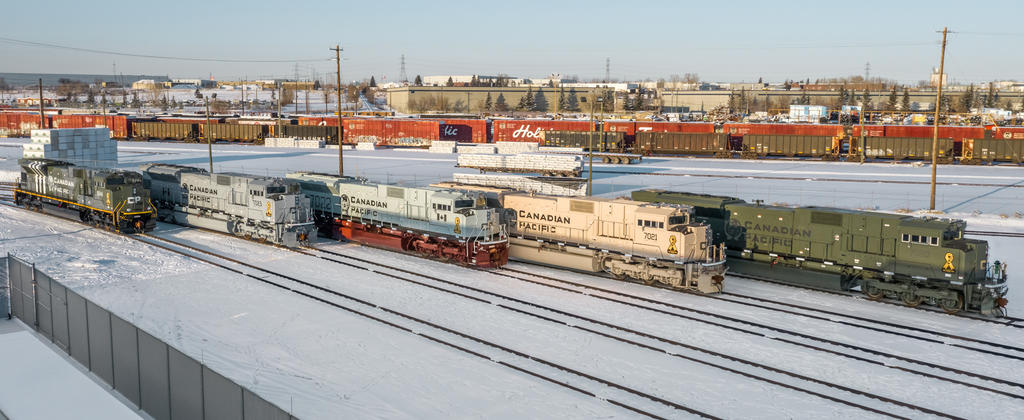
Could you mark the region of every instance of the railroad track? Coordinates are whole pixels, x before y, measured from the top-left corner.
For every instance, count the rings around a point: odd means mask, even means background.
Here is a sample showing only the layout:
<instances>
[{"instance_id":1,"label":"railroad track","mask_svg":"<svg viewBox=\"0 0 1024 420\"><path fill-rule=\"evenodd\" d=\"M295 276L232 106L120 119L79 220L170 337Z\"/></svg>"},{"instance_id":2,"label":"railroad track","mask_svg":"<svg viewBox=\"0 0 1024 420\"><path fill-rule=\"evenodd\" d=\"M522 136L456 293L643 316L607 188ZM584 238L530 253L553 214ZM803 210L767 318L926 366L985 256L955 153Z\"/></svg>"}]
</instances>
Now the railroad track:
<instances>
[{"instance_id":1,"label":"railroad track","mask_svg":"<svg viewBox=\"0 0 1024 420\"><path fill-rule=\"evenodd\" d=\"M887 367L929 378L953 383L999 394L1017 399L1024 399L1024 394L1016 394L908 368L851 354L776 336L775 332L825 344L837 348L842 348L944 371L954 374L963 375L1024 390L1024 383L997 378L916 359L814 336L769 325L722 315L699 309L692 308L581 283L508 268L504 268L492 273L526 282L588 296L679 318L715 326L815 350L868 363ZM769 334L691 316L676 312L617 299L616 296L656 305L675 310L701 315L773 332ZM587 290L578 290L545 282L528 279L501 272L509 271L519 274L537 277L545 280ZM607 294L615 297L603 296Z\"/></svg>"},{"instance_id":2,"label":"railroad track","mask_svg":"<svg viewBox=\"0 0 1024 420\"><path fill-rule=\"evenodd\" d=\"M14 182L0 182L0 203L9 204L13 204L15 195L14 191L18 184Z\"/></svg>"},{"instance_id":3,"label":"railroad track","mask_svg":"<svg viewBox=\"0 0 1024 420\"><path fill-rule=\"evenodd\" d=\"M964 230L964 234L968 235L979 236L1011 237L1020 238L1024 238L1024 232L1014 232L992 231Z\"/></svg>"},{"instance_id":4,"label":"railroad track","mask_svg":"<svg viewBox=\"0 0 1024 420\"><path fill-rule=\"evenodd\" d=\"M885 299L876 301L869 300L860 293L851 291L840 291L817 288L782 282L757 276L733 273L729 273L728 276L738 277L783 286L815 291L822 293L849 297L857 300L868 301L881 304L891 305L903 308L922 311L940 315L945 315L974 320L985 323L995 324L1019 328L1024 328L1024 319L1009 317L992 318L968 313L949 313L937 308L923 306L913 307L908 306L898 301ZM750 298L754 297L739 295L735 295Z\"/></svg>"},{"instance_id":5,"label":"railroad track","mask_svg":"<svg viewBox=\"0 0 1024 420\"><path fill-rule=\"evenodd\" d=\"M623 175L641 175L664 176L694 177L738 179L803 181L832 182L857 183L907 184L912 185L931 185L926 181L910 181L888 180L870 180L846 178L818 178L810 176L777 176L710 174L673 172L669 173L652 171L623 171L594 169L593 173L601 173ZM937 182L936 185L972 186L983 187L1008 188L1024 188L1024 183L1009 184L973 183L953 182Z\"/></svg>"},{"instance_id":6,"label":"railroad track","mask_svg":"<svg viewBox=\"0 0 1024 420\"><path fill-rule=\"evenodd\" d=\"M711 418L715 416L600 378L461 332L394 310L290 276L237 260L233 258L148 234L136 235L120 235L228 270L299 295L425 338L466 353L596 398L600 398L620 407L657 419L658 415L613 399L608 399L547 374L500 360L439 336L445 334L464 339L523 359L524 363L531 362L577 376L581 380L587 380L665 405L676 410ZM712 355L774 372L783 374L924 413L949 418L958 418L949 414L848 388L844 386L791 373L719 353L607 323L490 292L475 290L481 293L550 311L605 327ZM348 300L439 331L439 335L433 335L421 332L421 327L410 327L372 315L314 294L323 293ZM680 355L655 347L580 326L574 322L554 321L547 317L507 306L504 308L627 343L656 352L669 354L699 363L713 365L708 362ZM766 378L761 378L732 368L715 366L730 372L743 375L861 409L893 417L903 418L894 414ZM317 248L318 252L353 259L368 264L465 288L472 288L410 271ZM272 280L178 249L173 247L180 247L283 279L285 282ZM291 251L297 252L376 273L400 280L423 284L414 280L296 250ZM931 377L1019 399L1024 397L1007 392L930 375ZM173 246L158 244L140 237L169 243ZM970 376L985 378L968 372L957 372ZM475 298L484 303L495 304L479 298ZM896 368L914 373L911 369ZM1023 388L1024 384L1010 384ZM300 288L286 283L297 283ZM846 357L850 356L826 350ZM460 293L446 290L449 293Z\"/></svg>"}]
</instances>

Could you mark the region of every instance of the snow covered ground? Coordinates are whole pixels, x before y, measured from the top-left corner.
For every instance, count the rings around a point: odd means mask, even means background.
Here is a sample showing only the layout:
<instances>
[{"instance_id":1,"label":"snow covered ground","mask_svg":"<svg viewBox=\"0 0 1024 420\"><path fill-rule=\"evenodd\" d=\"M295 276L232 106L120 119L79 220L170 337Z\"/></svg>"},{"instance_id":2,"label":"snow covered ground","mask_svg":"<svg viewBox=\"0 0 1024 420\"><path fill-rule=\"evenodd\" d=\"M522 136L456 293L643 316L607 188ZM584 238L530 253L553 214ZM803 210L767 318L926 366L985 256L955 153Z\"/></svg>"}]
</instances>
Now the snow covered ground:
<instances>
[{"instance_id":1,"label":"snow covered ground","mask_svg":"<svg viewBox=\"0 0 1024 420\"><path fill-rule=\"evenodd\" d=\"M148 246L40 215L0 206L0 252L12 252L33 262L81 293L302 418L370 417L407 418L438 417L631 417L637 414L413 335L276 289L248 278ZM502 308L515 303L491 296L483 303L389 277L235 239L161 224L157 234L207 248L477 336L725 418L860 418L875 414L669 355L677 353L916 419L924 414L690 350L594 325L590 328L664 349L670 353L647 350ZM320 243L330 249L591 318L897 400L964 417L1024 417L1024 408L1018 400L861 361L831 355L773 339L715 327L705 314L690 320L412 257L345 244ZM595 173L595 190L610 197L649 187L722 194L781 203L918 212L928 202L928 166L798 161L747 161L653 158L632 166L596 165L595 169L620 173ZM781 326L801 333L1013 381L1024 376L1023 361L823 321L555 269L513 263L516 269L578 281L750 322ZM938 207L968 221L969 229L1024 232L1024 168L942 166L939 181L962 185L939 185ZM1024 343L1024 331L872 302L729 277L730 291L1013 345ZM345 151L346 173L413 186L451 179L456 156L415 151ZM337 151L215 145L215 169L280 176L292 170L337 171ZM206 146L168 143L120 143L120 167L133 168L150 161L207 167ZM1010 315L1024 316L1023 292L1014 275L1024 241L1019 238L989 238L992 258L1010 262ZM0 139L0 180L15 179L23 139ZM1023 390L858 352L863 357L1022 395ZM684 415L655 403L640 401L641 407L673 418ZM619 398L619 392L601 389L598 396ZM877 183L878 179L902 180L906 183ZM557 313L540 311L545 316L562 319ZM654 172L665 175L630 174L622 172Z\"/></svg>"},{"instance_id":2,"label":"snow covered ground","mask_svg":"<svg viewBox=\"0 0 1024 420\"><path fill-rule=\"evenodd\" d=\"M7 321L5 316L0 322L0 403L0 412L12 420L93 419L128 420L142 417L116 398L106 389L73 365L74 361L43 341L16 320Z\"/></svg>"}]
</instances>

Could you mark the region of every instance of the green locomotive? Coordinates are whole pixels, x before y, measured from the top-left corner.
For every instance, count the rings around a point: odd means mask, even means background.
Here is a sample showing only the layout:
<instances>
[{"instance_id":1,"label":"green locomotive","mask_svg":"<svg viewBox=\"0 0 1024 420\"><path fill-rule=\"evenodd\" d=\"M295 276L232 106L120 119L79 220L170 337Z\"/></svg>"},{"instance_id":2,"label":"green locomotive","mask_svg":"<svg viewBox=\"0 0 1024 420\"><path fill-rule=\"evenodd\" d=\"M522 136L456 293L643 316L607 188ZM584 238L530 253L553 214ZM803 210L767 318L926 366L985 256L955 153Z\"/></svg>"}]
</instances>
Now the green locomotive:
<instances>
[{"instance_id":1,"label":"green locomotive","mask_svg":"<svg viewBox=\"0 0 1024 420\"><path fill-rule=\"evenodd\" d=\"M22 169L20 182L15 191L15 203L32 209L54 213L62 213L75 217L84 222L126 233L151 231L156 224L155 210L150 201L149 192L144 186L141 174L114 169L80 167L67 162L44 159L22 159L18 161Z\"/></svg>"},{"instance_id":2,"label":"green locomotive","mask_svg":"<svg viewBox=\"0 0 1024 420\"><path fill-rule=\"evenodd\" d=\"M988 262L988 242L962 237L967 224L963 221L819 207L796 207L768 206L728 197L657 190L642 190L631 193L633 200L691 205L695 207L695 218L712 226L715 244L726 243L728 268L733 272L822 289L849 290L857 287L871 299L896 298L913 307L925 303L938 306L950 313L966 310L997 316L1004 312L1007 288L1005 264Z\"/></svg>"}]
</instances>

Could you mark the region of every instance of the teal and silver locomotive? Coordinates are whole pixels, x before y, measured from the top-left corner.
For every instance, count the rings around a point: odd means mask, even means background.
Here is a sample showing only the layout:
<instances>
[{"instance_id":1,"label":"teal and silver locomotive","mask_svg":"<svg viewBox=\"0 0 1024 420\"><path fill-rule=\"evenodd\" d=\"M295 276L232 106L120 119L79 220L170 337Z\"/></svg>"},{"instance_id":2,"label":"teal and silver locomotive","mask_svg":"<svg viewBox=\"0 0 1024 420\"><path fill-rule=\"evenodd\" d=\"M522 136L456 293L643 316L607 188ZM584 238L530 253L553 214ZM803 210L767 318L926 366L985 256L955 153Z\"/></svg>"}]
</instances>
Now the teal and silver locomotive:
<instances>
[{"instance_id":1,"label":"teal and silver locomotive","mask_svg":"<svg viewBox=\"0 0 1024 420\"><path fill-rule=\"evenodd\" d=\"M84 222L126 233L151 231L155 227L156 213L150 201L149 192L143 185L143 179L139 173L114 169L81 167L68 162L46 159L20 159L21 181L15 191L15 204L32 209L75 217Z\"/></svg>"},{"instance_id":2,"label":"teal and silver locomotive","mask_svg":"<svg viewBox=\"0 0 1024 420\"><path fill-rule=\"evenodd\" d=\"M657 190L633 191L633 200L694 205L696 218L711 225L714 231L714 242L726 244L729 271L822 289L849 290L858 287L869 298L879 300L887 297L902 300L906 305L915 307L924 303L940 307L950 313L965 310L995 316L1003 315L1006 302L1007 280L1005 263L988 261L988 245L986 241L964 238L965 221L830 208L769 206L728 197Z\"/></svg>"}]
</instances>

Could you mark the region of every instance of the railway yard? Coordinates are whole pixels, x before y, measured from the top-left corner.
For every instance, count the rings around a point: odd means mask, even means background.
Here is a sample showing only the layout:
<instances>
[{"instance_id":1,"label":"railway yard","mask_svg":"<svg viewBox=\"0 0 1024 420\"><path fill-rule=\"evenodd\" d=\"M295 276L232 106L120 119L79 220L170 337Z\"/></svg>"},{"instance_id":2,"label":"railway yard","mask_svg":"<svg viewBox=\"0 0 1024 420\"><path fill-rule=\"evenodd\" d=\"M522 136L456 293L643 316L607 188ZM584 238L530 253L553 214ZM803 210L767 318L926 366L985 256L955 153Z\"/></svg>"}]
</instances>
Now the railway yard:
<instances>
[{"instance_id":1,"label":"railway yard","mask_svg":"<svg viewBox=\"0 0 1024 420\"><path fill-rule=\"evenodd\" d=\"M1004 261L1008 275L1005 317L987 317L968 311L948 315L934 306L908 307L896 299L873 301L858 292L813 290L726 272L723 292L707 294L616 280L609 276L513 261L495 270L461 265L323 237L289 248L160 221L147 233L126 235L12 206L12 185L0 185L0 245L0 253L15 254L85 296L299 418L372 417L405 418L472 417L511 418L985 418L1024 418L1024 293L1015 276L1024 242L1024 178L1017 166L941 166L936 207L949 217L967 220L966 236L988 241L988 259ZM593 194L606 198L627 197L634 191L651 188L730 196L772 204L833 207L914 214L928 198L929 167L913 163L837 162L791 158L748 160L648 156L634 165L595 164ZM457 161L456 156L417 150L345 150L345 174L408 189L451 180ZM213 171L280 177L296 171L333 172L338 168L335 151L216 144ZM137 172L141 164L158 163L206 167L206 145L153 142L121 142L117 167ZM1 139L0 182L17 180L23 139Z\"/></svg>"}]
</instances>

